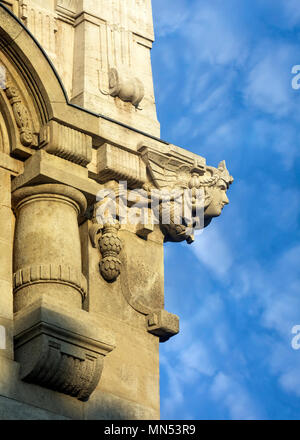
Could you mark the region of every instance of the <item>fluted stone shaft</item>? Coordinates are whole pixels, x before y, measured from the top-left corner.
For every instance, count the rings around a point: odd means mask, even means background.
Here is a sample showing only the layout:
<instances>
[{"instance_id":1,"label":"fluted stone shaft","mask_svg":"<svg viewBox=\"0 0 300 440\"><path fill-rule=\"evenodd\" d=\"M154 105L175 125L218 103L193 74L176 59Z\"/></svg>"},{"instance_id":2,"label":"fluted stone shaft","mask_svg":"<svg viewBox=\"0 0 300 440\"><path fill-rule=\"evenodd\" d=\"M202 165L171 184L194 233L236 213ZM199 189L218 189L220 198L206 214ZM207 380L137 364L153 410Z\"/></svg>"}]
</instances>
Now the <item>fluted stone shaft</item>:
<instances>
[{"instance_id":1,"label":"fluted stone shaft","mask_svg":"<svg viewBox=\"0 0 300 440\"><path fill-rule=\"evenodd\" d=\"M14 245L14 307L15 313L43 296L72 307L81 308L86 291L86 280L82 274L81 250L78 223L78 215L86 210L86 201L84 196L76 189L61 184L47 184L30 187L26 187L19 189L13 193L13 203L16 216L16 225Z\"/></svg>"}]
</instances>

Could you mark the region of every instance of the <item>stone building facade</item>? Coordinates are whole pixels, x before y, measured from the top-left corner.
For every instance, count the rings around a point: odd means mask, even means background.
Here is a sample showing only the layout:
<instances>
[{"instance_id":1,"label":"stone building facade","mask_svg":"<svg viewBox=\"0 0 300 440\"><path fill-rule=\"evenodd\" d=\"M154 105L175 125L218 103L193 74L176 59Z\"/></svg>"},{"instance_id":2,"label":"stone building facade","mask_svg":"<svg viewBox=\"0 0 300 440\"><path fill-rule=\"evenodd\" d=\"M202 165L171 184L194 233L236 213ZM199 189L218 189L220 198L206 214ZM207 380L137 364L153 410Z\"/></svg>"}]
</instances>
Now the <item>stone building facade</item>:
<instances>
[{"instance_id":1,"label":"stone building facade","mask_svg":"<svg viewBox=\"0 0 300 440\"><path fill-rule=\"evenodd\" d=\"M159 419L159 345L179 332L179 318L164 309L163 242L168 241L193 243L195 227L206 227L228 202L226 191L233 180L222 161L217 169L207 165L204 158L161 140L154 96L150 52L154 38L151 5L151 0L8 0L0 2L0 331L0 419ZM175 214L179 198L188 193L192 222L178 220ZM163 221L163 211L169 212L169 221ZM153 216L152 202L156 203L157 215Z\"/></svg>"}]
</instances>

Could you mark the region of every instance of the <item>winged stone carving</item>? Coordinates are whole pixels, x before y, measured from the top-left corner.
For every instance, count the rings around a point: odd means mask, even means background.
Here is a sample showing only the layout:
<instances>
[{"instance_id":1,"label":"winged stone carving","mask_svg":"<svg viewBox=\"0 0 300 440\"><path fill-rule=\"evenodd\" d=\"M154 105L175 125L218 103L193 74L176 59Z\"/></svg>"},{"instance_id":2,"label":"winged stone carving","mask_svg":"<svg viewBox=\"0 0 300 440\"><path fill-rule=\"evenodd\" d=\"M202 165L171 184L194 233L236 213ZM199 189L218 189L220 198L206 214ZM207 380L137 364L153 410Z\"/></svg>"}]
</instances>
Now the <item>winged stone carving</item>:
<instances>
[{"instance_id":1,"label":"winged stone carving","mask_svg":"<svg viewBox=\"0 0 300 440\"><path fill-rule=\"evenodd\" d=\"M152 185L159 190L173 190L181 191L190 190L190 201L192 212L195 217L188 223L184 221L180 223L175 221L176 201L174 198L165 202L170 205L170 209L171 215L169 224L162 224L161 226L165 236L165 241L173 241L177 242L186 240L189 244L194 241L194 230L196 226L198 229L208 225L213 217L219 216L224 206L229 203L226 193L233 180L226 167L225 161L220 162L218 168L207 166L204 158L194 155L186 157L180 157L182 151L178 147L172 146L167 146L165 152L158 151L152 147L141 146L139 150L146 165L152 181L152 184L144 186L150 191ZM196 211L200 202L203 209ZM164 202L162 201L159 208L163 210ZM200 214L204 217L202 219L198 218ZM199 193L202 198L199 202Z\"/></svg>"}]
</instances>

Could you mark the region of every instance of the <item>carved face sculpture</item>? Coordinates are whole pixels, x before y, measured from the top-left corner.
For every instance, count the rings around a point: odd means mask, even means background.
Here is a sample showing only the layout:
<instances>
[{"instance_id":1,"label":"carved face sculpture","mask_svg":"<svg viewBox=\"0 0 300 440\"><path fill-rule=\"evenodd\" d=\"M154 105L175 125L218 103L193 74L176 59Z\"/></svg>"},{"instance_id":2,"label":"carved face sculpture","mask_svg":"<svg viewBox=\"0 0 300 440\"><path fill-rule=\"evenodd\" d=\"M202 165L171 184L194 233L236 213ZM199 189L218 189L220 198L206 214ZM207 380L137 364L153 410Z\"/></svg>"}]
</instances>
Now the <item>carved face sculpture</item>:
<instances>
[{"instance_id":1,"label":"carved face sculpture","mask_svg":"<svg viewBox=\"0 0 300 440\"><path fill-rule=\"evenodd\" d=\"M206 195L207 203L205 209L204 214L206 218L211 218L220 216L222 211L223 207L229 203L229 200L226 193L233 180L228 171L226 167L225 160L218 165L220 166L216 169L217 168L208 167L208 169L212 174L212 180L211 184L208 180L208 186L204 187Z\"/></svg>"},{"instance_id":2,"label":"carved face sculpture","mask_svg":"<svg viewBox=\"0 0 300 440\"><path fill-rule=\"evenodd\" d=\"M222 211L223 207L229 203L229 200L226 194L228 187L225 181L221 179L220 179L216 185L211 188L210 189L210 194L211 202L205 210L205 216L210 217L216 217L220 215Z\"/></svg>"}]
</instances>

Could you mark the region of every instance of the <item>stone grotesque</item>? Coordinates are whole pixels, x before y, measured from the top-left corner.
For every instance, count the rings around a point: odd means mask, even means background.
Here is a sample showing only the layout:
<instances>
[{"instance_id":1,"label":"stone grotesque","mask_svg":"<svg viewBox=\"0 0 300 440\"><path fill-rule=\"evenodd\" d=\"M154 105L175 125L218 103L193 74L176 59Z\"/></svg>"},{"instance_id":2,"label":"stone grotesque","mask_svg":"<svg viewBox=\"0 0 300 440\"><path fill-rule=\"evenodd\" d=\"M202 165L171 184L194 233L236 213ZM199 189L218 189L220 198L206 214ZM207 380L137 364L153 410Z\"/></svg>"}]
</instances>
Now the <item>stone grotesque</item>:
<instances>
[{"instance_id":1,"label":"stone grotesque","mask_svg":"<svg viewBox=\"0 0 300 440\"><path fill-rule=\"evenodd\" d=\"M209 177L202 179L200 185L204 188L205 196L205 205L204 214L206 221L214 217L217 217L221 214L223 207L229 203L229 200L226 194L227 191L234 180L227 170L225 161L221 161L218 168L211 167L207 167L207 173Z\"/></svg>"},{"instance_id":2,"label":"stone grotesque","mask_svg":"<svg viewBox=\"0 0 300 440\"><path fill-rule=\"evenodd\" d=\"M162 217L162 212L167 206L170 213L170 220L167 225L162 221L162 229L165 235L165 241L173 241L178 242L186 240L190 245L194 240L194 230L203 228L211 222L212 218L220 215L224 206L229 203L226 192L233 181L233 177L229 173L226 167L225 161L220 162L218 168L205 165L205 160L188 164L181 160L173 153L166 155L148 148L142 147L140 151L147 165L153 181L152 185L147 184L145 187L149 192L154 187L160 190L165 190L167 196L166 200L160 200L160 217ZM187 221L184 215L185 206L183 206L182 197L188 195L188 201L184 202L190 210L190 217Z\"/></svg>"}]
</instances>

